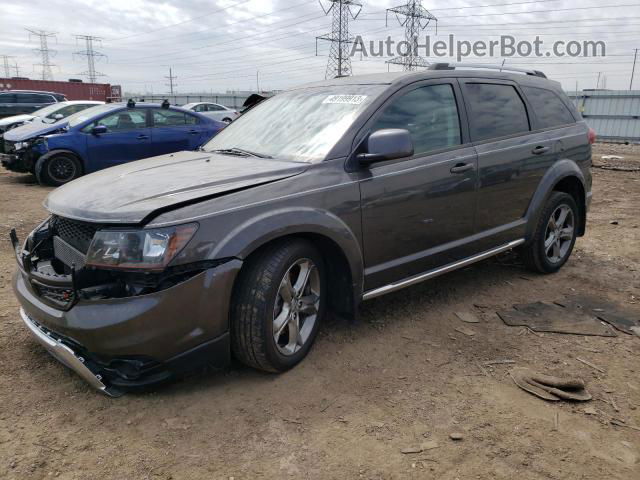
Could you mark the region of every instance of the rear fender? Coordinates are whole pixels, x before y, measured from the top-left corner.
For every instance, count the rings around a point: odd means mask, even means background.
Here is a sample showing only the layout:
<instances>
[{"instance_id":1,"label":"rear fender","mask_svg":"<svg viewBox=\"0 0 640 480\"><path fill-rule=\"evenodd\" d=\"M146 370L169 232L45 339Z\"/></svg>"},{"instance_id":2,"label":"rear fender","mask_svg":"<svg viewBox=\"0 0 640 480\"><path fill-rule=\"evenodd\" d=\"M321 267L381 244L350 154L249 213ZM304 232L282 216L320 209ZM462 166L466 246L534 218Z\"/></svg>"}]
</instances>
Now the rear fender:
<instances>
[{"instance_id":1,"label":"rear fender","mask_svg":"<svg viewBox=\"0 0 640 480\"><path fill-rule=\"evenodd\" d=\"M532 240L541 212L554 189L562 180L568 177L576 177L581 183L584 191L586 192L586 183L584 175L580 168L573 160L567 159L562 159L549 168L541 180L529 206L526 214L527 222L527 226L525 238L527 242ZM583 204L586 205L586 198L582 198Z\"/></svg>"}]
</instances>

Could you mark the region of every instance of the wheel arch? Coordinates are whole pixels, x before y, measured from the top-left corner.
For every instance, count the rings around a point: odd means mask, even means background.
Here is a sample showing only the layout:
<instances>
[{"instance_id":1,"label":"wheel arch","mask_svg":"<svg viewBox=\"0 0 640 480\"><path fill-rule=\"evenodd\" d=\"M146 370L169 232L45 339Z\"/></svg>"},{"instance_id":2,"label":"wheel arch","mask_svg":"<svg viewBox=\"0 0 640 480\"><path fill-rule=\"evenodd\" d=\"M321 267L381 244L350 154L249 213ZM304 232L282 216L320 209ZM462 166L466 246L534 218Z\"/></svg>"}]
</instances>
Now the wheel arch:
<instances>
[{"instance_id":1,"label":"wheel arch","mask_svg":"<svg viewBox=\"0 0 640 480\"><path fill-rule=\"evenodd\" d=\"M578 236L584 235L586 223L586 181L583 173L577 164L573 161L569 159L564 159L555 163L545 174L541 180L529 206L526 215L527 220L526 237L527 243L532 239L537 223L540 214L550 195L555 191L559 191L567 193L573 196L580 210L579 215L579 219Z\"/></svg>"},{"instance_id":2,"label":"wheel arch","mask_svg":"<svg viewBox=\"0 0 640 480\"><path fill-rule=\"evenodd\" d=\"M35 171L38 172L42 167L46 161L55 156L61 154L71 154L79 161L81 169L81 174L84 174L86 170L83 157L75 151L68 149L55 149L46 153L37 159L35 166Z\"/></svg>"},{"instance_id":3,"label":"wheel arch","mask_svg":"<svg viewBox=\"0 0 640 480\"><path fill-rule=\"evenodd\" d=\"M330 213L311 209L304 210L272 212L258 219L254 219L241 225L220 241L211 254L211 258L222 258L237 257L245 262L273 244L290 238L300 238L312 242L321 253L326 262L330 280L329 284L330 306L333 312L349 317L355 316L362 295L364 270L362 253L357 238L348 226L338 218Z\"/></svg>"}]
</instances>

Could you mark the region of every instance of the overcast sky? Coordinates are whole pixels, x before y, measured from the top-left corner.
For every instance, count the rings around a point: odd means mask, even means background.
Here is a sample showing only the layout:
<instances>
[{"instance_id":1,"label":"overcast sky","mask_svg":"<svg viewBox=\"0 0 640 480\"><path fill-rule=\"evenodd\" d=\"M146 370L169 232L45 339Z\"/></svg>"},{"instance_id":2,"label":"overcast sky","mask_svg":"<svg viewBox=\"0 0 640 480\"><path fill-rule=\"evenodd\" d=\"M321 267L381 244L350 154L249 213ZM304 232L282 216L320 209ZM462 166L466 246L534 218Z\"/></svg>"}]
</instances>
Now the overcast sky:
<instances>
[{"instance_id":1,"label":"overcast sky","mask_svg":"<svg viewBox=\"0 0 640 480\"><path fill-rule=\"evenodd\" d=\"M72 55L74 51L84 50L84 43L76 43L75 34L94 35L104 38L95 48L107 56L95 65L105 83L121 84L127 92L167 93L166 76L172 66L179 93L255 89L258 80L262 89L282 89L298 84L324 78L329 45L321 41L317 57L315 36L331 32L331 18L325 16L317 0L106 0L102 1L64 0L31 0L27 2L0 0L0 53L15 57L21 75L38 79L37 39L28 35L27 28L56 32L56 37L49 40L50 49L58 51L52 59L54 79L62 81L87 70L85 58ZM521 68L533 67L562 82L566 89L594 88L601 71L600 87L628 90L635 48L640 48L640 0L615 0L608 2L589 0L433 0L422 4L438 18L438 39L454 34L461 40L489 40L501 35L514 35L520 40L530 40L538 33L547 45L557 40L604 40L607 44L607 58L509 58L505 62ZM351 23L351 33L372 40L381 40L390 35L400 41L403 37L403 29L393 15L389 17L389 26L385 27L385 9L401 4L403 0L363 0L360 16ZM371 58L362 60L353 58L353 74L388 71L387 59ZM501 63L501 58L476 60L469 58L464 61ZM425 32L435 40L435 28L431 24ZM640 66L634 86L640 90ZM5 74L0 60L0 77Z\"/></svg>"}]
</instances>

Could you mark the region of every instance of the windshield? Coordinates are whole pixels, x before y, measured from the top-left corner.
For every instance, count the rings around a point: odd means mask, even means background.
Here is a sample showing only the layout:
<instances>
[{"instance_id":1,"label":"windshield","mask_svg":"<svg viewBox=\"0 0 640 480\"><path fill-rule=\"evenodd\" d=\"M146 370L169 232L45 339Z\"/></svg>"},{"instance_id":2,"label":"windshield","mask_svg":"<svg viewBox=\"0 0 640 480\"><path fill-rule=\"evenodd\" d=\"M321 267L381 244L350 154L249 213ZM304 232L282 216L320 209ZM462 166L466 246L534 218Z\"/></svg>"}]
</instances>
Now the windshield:
<instances>
[{"instance_id":1,"label":"windshield","mask_svg":"<svg viewBox=\"0 0 640 480\"><path fill-rule=\"evenodd\" d=\"M68 123L69 127L74 127L83 123L102 113L106 113L112 110L118 106L110 103L105 105L101 105L94 107L92 107L69 116L66 120Z\"/></svg>"},{"instance_id":2,"label":"windshield","mask_svg":"<svg viewBox=\"0 0 640 480\"><path fill-rule=\"evenodd\" d=\"M30 114L35 117L39 117L43 118L66 106L67 104L63 102L59 102L61 103L56 103L45 107L35 111Z\"/></svg>"},{"instance_id":3,"label":"windshield","mask_svg":"<svg viewBox=\"0 0 640 480\"><path fill-rule=\"evenodd\" d=\"M358 116L380 93L386 89L386 85L345 85L313 88L285 92L263 102L240 117L220 132L208 143L204 146L204 151L230 150L252 152L259 156L314 163L322 161Z\"/></svg>"}]
</instances>

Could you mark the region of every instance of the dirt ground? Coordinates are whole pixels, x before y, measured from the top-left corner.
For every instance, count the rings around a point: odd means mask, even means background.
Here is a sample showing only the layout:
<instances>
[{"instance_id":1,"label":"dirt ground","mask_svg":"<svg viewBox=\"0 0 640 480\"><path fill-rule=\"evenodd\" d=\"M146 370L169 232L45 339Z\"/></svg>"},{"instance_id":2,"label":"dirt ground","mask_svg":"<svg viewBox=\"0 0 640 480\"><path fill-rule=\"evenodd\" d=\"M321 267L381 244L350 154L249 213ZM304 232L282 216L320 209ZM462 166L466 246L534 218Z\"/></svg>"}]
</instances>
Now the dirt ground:
<instances>
[{"instance_id":1,"label":"dirt ground","mask_svg":"<svg viewBox=\"0 0 640 480\"><path fill-rule=\"evenodd\" d=\"M199 375L150 393L111 399L94 392L35 343L21 323L10 284L14 263L8 241L0 244L0 479L252 479L256 478L471 479L640 479L640 338L620 333L616 338L534 333L504 325L494 312L517 303L560 300L574 294L599 295L640 315L640 173L594 169L594 200L586 237L579 240L570 264L552 277L530 274L509 257L491 260L364 304L360 323L328 322L307 359L293 371L277 376L262 374L237 365L226 372ZM4 236L15 226L22 239L46 214L40 204L48 190L33 184L33 178L0 172L0 234ZM486 366L485 362L507 359L549 374L575 375L586 380L594 399L586 404L545 402L517 388L507 374L514 364ZM607 153L625 155L625 165L640 166L640 149L599 145L594 158ZM472 312L482 320L477 324L464 324L453 313ZM423 453L403 454L401 449L424 447ZM452 433L460 433L462 440L451 440ZM457 330L471 329L473 336ZM592 363L598 371L577 359Z\"/></svg>"}]
</instances>

